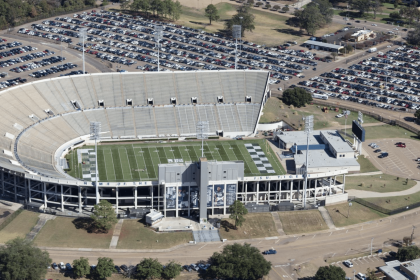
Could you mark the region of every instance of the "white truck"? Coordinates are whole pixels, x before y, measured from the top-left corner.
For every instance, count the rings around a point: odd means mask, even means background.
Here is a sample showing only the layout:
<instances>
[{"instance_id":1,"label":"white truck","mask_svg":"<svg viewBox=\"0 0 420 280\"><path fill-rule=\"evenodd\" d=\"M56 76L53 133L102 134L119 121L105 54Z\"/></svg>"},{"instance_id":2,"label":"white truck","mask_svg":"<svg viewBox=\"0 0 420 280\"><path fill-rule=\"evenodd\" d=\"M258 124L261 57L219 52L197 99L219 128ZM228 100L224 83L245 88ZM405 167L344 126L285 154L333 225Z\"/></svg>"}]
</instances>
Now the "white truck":
<instances>
[{"instance_id":1,"label":"white truck","mask_svg":"<svg viewBox=\"0 0 420 280\"><path fill-rule=\"evenodd\" d=\"M371 53L378 51L377 50L376 46L375 48L371 48L367 51Z\"/></svg>"},{"instance_id":2,"label":"white truck","mask_svg":"<svg viewBox=\"0 0 420 280\"><path fill-rule=\"evenodd\" d=\"M314 98L326 100L328 99L328 95L324 94L321 94L313 93L312 96Z\"/></svg>"}]
</instances>

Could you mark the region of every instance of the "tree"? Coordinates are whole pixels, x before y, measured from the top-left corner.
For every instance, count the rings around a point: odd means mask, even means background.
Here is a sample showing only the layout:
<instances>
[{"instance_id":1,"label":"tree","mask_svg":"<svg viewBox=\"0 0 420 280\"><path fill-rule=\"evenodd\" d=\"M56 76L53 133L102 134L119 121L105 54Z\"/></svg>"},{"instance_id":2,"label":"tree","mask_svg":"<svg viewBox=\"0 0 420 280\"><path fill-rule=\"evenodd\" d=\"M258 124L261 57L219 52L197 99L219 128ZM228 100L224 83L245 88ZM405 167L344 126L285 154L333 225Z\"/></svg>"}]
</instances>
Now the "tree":
<instances>
[{"instance_id":1,"label":"tree","mask_svg":"<svg viewBox=\"0 0 420 280\"><path fill-rule=\"evenodd\" d=\"M261 2L257 2L256 5L258 7L262 6L264 4Z\"/></svg>"},{"instance_id":2,"label":"tree","mask_svg":"<svg viewBox=\"0 0 420 280\"><path fill-rule=\"evenodd\" d=\"M205 11L205 15L208 19L209 18L210 24L211 26L212 21L218 21L220 17L218 13L218 11L215 5L211 4L210 4L206 7Z\"/></svg>"},{"instance_id":3,"label":"tree","mask_svg":"<svg viewBox=\"0 0 420 280\"><path fill-rule=\"evenodd\" d=\"M247 5L242 5L244 6L240 6L237 10L237 14L234 15L231 20L226 21L225 25L226 31L227 29L230 33L232 30L233 25L240 25L242 26L241 33L242 38L243 36L245 31L249 31L252 32L255 28L254 22L255 18L255 16L254 15L250 13L250 7Z\"/></svg>"},{"instance_id":4,"label":"tree","mask_svg":"<svg viewBox=\"0 0 420 280\"><path fill-rule=\"evenodd\" d=\"M285 13L289 11L290 10L288 5L285 5L282 9L283 12Z\"/></svg>"},{"instance_id":5,"label":"tree","mask_svg":"<svg viewBox=\"0 0 420 280\"><path fill-rule=\"evenodd\" d=\"M246 243L243 245L236 243L232 245L226 245L221 253L216 252L211 256L210 261L211 265L205 273L208 278L227 279L241 279L245 280L250 279L259 279L266 275L268 275L271 269L271 263L264 258L259 249L256 248Z\"/></svg>"},{"instance_id":6,"label":"tree","mask_svg":"<svg viewBox=\"0 0 420 280\"><path fill-rule=\"evenodd\" d=\"M332 20L334 13L332 4L327 0L315 0L314 2L316 3L320 12L323 16L325 23L328 24L332 22Z\"/></svg>"},{"instance_id":7,"label":"tree","mask_svg":"<svg viewBox=\"0 0 420 280\"><path fill-rule=\"evenodd\" d=\"M177 0L178 1L174 2L172 13L171 16L172 14L172 20L174 21L179 20L180 16L182 12L182 7L181 3Z\"/></svg>"},{"instance_id":8,"label":"tree","mask_svg":"<svg viewBox=\"0 0 420 280\"><path fill-rule=\"evenodd\" d=\"M94 208L93 213L91 216L94 222L95 227L106 232L114 226L117 222L117 217L114 208L113 208L111 203L105 200L101 200L99 204L94 205Z\"/></svg>"},{"instance_id":9,"label":"tree","mask_svg":"<svg viewBox=\"0 0 420 280\"><path fill-rule=\"evenodd\" d=\"M34 247L32 243L22 238L15 238L15 239L8 241L4 247L0 247L0 279L9 280L35 280L44 279L47 272L47 268L52 262L47 251L42 251L38 248Z\"/></svg>"},{"instance_id":10,"label":"tree","mask_svg":"<svg viewBox=\"0 0 420 280\"><path fill-rule=\"evenodd\" d=\"M255 1L254 3L254 0L247 0L247 4L250 5L254 5Z\"/></svg>"},{"instance_id":11,"label":"tree","mask_svg":"<svg viewBox=\"0 0 420 280\"><path fill-rule=\"evenodd\" d=\"M280 9L280 6L278 5L274 5L273 7L274 8L272 9L276 11Z\"/></svg>"},{"instance_id":12,"label":"tree","mask_svg":"<svg viewBox=\"0 0 420 280\"><path fill-rule=\"evenodd\" d=\"M379 278L375 275L375 271L369 268L368 268L366 273L368 277L369 280L379 280Z\"/></svg>"},{"instance_id":13,"label":"tree","mask_svg":"<svg viewBox=\"0 0 420 280\"><path fill-rule=\"evenodd\" d=\"M299 27L307 31L308 35L314 35L316 31L323 27L326 23L325 18L320 11L317 5L313 2L311 2L305 7L303 11L297 11L296 10L295 15L298 19Z\"/></svg>"},{"instance_id":14,"label":"tree","mask_svg":"<svg viewBox=\"0 0 420 280\"><path fill-rule=\"evenodd\" d=\"M116 272L115 266L112 259L110 258L104 257L100 257L99 259L98 257L98 262L94 272L94 279L106 279L107 277L111 277L112 273Z\"/></svg>"},{"instance_id":15,"label":"tree","mask_svg":"<svg viewBox=\"0 0 420 280\"><path fill-rule=\"evenodd\" d=\"M107 0L103 0L102 2L102 6L104 6L105 8L105 6L109 5L109 1Z\"/></svg>"},{"instance_id":16,"label":"tree","mask_svg":"<svg viewBox=\"0 0 420 280\"><path fill-rule=\"evenodd\" d=\"M394 7L396 10L401 3L401 0L394 0Z\"/></svg>"},{"instance_id":17,"label":"tree","mask_svg":"<svg viewBox=\"0 0 420 280\"><path fill-rule=\"evenodd\" d=\"M229 218L235 220L235 229L237 229L237 226L242 226L242 225L245 220L244 216L248 213L248 211L240 200L236 200L233 204L229 206L229 210L231 214L230 214Z\"/></svg>"},{"instance_id":18,"label":"tree","mask_svg":"<svg viewBox=\"0 0 420 280\"><path fill-rule=\"evenodd\" d=\"M414 28L414 30L410 30L408 33L407 38L407 42L412 45L416 45L416 46L420 45L420 26L418 23ZM420 119L420 115L419 110L417 110L414 115L419 121Z\"/></svg>"},{"instance_id":19,"label":"tree","mask_svg":"<svg viewBox=\"0 0 420 280\"><path fill-rule=\"evenodd\" d=\"M143 259L137 266L137 277L140 279L160 278L162 274L163 269L161 264L157 259L147 258L148 259Z\"/></svg>"},{"instance_id":20,"label":"tree","mask_svg":"<svg viewBox=\"0 0 420 280\"><path fill-rule=\"evenodd\" d=\"M335 62L337 55L337 53L336 52L331 52L331 56L332 56Z\"/></svg>"},{"instance_id":21,"label":"tree","mask_svg":"<svg viewBox=\"0 0 420 280\"><path fill-rule=\"evenodd\" d=\"M418 120L420 120L420 109L416 110L416 111L414 115L417 119Z\"/></svg>"},{"instance_id":22,"label":"tree","mask_svg":"<svg viewBox=\"0 0 420 280\"><path fill-rule=\"evenodd\" d=\"M371 8L374 13L374 17L376 20L376 16L377 12L381 12L382 10L382 4L381 0L370 0L372 1L371 4Z\"/></svg>"},{"instance_id":23,"label":"tree","mask_svg":"<svg viewBox=\"0 0 420 280\"><path fill-rule=\"evenodd\" d=\"M283 93L283 102L288 105L292 105L299 108L312 101L312 97L310 93L304 89L302 88L296 87L294 88L285 90Z\"/></svg>"},{"instance_id":24,"label":"tree","mask_svg":"<svg viewBox=\"0 0 420 280\"><path fill-rule=\"evenodd\" d=\"M128 8L130 3L130 0L120 0L120 6L122 10L124 10Z\"/></svg>"},{"instance_id":25,"label":"tree","mask_svg":"<svg viewBox=\"0 0 420 280\"><path fill-rule=\"evenodd\" d=\"M404 242L405 246L409 246L411 243L412 242L411 237L404 237L403 240L403 244Z\"/></svg>"},{"instance_id":26,"label":"tree","mask_svg":"<svg viewBox=\"0 0 420 280\"><path fill-rule=\"evenodd\" d=\"M360 15L364 15L364 13L369 11L370 7L370 0L350 0L350 4L351 8L356 10L359 11Z\"/></svg>"},{"instance_id":27,"label":"tree","mask_svg":"<svg viewBox=\"0 0 420 280\"><path fill-rule=\"evenodd\" d=\"M420 255L420 249L416 246L407 246L409 247L405 247L399 248L397 253L396 258L401 262L412 260L418 258Z\"/></svg>"},{"instance_id":28,"label":"tree","mask_svg":"<svg viewBox=\"0 0 420 280\"><path fill-rule=\"evenodd\" d=\"M81 278L89 274L90 272L90 266L87 258L82 257L79 259L77 259L73 261L73 273L76 279L77 278Z\"/></svg>"},{"instance_id":29,"label":"tree","mask_svg":"<svg viewBox=\"0 0 420 280\"><path fill-rule=\"evenodd\" d=\"M265 6L266 9L270 9L271 7L271 5L267 3Z\"/></svg>"},{"instance_id":30,"label":"tree","mask_svg":"<svg viewBox=\"0 0 420 280\"><path fill-rule=\"evenodd\" d=\"M162 273L162 277L168 279L176 278L176 277L180 275L180 273L182 270L182 266L179 264L173 261L169 262L171 263L168 263Z\"/></svg>"},{"instance_id":31,"label":"tree","mask_svg":"<svg viewBox=\"0 0 420 280\"><path fill-rule=\"evenodd\" d=\"M391 12L389 15L389 17L395 20L398 20L402 18L401 14L398 12Z\"/></svg>"},{"instance_id":32,"label":"tree","mask_svg":"<svg viewBox=\"0 0 420 280\"><path fill-rule=\"evenodd\" d=\"M319 267L315 275L315 280L345 280L346 274L344 270L340 267L331 265L327 266Z\"/></svg>"}]
</instances>

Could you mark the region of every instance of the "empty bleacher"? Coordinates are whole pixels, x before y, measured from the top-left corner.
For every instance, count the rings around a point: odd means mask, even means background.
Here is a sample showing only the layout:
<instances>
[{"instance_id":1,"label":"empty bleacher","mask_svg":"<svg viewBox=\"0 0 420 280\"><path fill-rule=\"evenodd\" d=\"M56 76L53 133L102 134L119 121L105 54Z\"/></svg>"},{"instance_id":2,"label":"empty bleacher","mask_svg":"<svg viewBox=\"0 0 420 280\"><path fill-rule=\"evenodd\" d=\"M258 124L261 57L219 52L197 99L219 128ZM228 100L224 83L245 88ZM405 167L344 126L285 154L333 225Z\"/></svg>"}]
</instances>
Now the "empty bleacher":
<instances>
[{"instance_id":1,"label":"empty bleacher","mask_svg":"<svg viewBox=\"0 0 420 280\"><path fill-rule=\"evenodd\" d=\"M102 137L125 138L137 137L145 138L195 135L197 121L209 121L209 134L214 134L218 131L241 133L252 132L255 128L267 84L268 72L260 71L200 71L190 72L99 74L54 78L7 89L0 93L0 148L12 151L16 149L16 154L12 157L0 152L0 166L21 172L22 168L11 163L11 160L17 160L32 172L36 172L43 176L67 178L55 168L55 153L60 146L67 142L82 136L89 135L91 121L101 122ZM77 101L80 108L73 106L72 101ZM153 104L149 103L148 98L153 98ZM103 100L104 104L100 107L99 100ZM247 95L251 97L252 101L246 100ZM217 100L220 95L224 100Z\"/></svg>"}]
</instances>

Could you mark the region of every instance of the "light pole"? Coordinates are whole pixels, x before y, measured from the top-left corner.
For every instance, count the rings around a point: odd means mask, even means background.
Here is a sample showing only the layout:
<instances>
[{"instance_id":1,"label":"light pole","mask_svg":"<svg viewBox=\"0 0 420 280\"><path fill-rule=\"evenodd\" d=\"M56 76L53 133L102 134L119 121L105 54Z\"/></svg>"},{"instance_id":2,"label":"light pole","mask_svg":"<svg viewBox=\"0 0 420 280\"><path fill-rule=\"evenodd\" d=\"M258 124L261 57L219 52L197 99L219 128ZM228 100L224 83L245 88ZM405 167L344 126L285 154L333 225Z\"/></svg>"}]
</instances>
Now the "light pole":
<instances>
[{"instance_id":1,"label":"light pole","mask_svg":"<svg viewBox=\"0 0 420 280\"><path fill-rule=\"evenodd\" d=\"M97 141L100 140L101 127L101 123L99 122L91 122L90 125L90 138L91 140L95 140L95 179L96 199L96 204L99 204L99 190L98 186L99 176L98 172L97 155Z\"/></svg>"},{"instance_id":2,"label":"light pole","mask_svg":"<svg viewBox=\"0 0 420 280\"><path fill-rule=\"evenodd\" d=\"M352 205L352 202L349 202L348 207L348 211L347 220L349 217L349 210Z\"/></svg>"},{"instance_id":3,"label":"light pole","mask_svg":"<svg viewBox=\"0 0 420 280\"><path fill-rule=\"evenodd\" d=\"M371 250L370 255L372 255L372 246L374 238L372 238L371 241L371 248L370 252Z\"/></svg>"},{"instance_id":4,"label":"light pole","mask_svg":"<svg viewBox=\"0 0 420 280\"><path fill-rule=\"evenodd\" d=\"M241 43L240 48L241 52L242 50L242 43L243 45L242 39L242 35L240 39L240 45ZM243 17L241 17L243 16L239 17L240 21L241 29L242 31L242 23Z\"/></svg>"},{"instance_id":5,"label":"light pole","mask_svg":"<svg viewBox=\"0 0 420 280\"><path fill-rule=\"evenodd\" d=\"M159 60L159 41L161 40L163 32L163 26L161 25L155 25L155 31L154 38L156 42L158 51L158 59L157 63L158 67L158 72L160 71Z\"/></svg>"},{"instance_id":6,"label":"light pole","mask_svg":"<svg viewBox=\"0 0 420 280\"><path fill-rule=\"evenodd\" d=\"M411 243L413 241L414 231L416 227L414 225L412 226L413 230L411 236Z\"/></svg>"},{"instance_id":7,"label":"light pole","mask_svg":"<svg viewBox=\"0 0 420 280\"><path fill-rule=\"evenodd\" d=\"M85 74L85 50L84 46L87 35L87 28L81 28L80 31L80 39L82 42L82 50L83 54L82 52L83 68L83 74Z\"/></svg>"},{"instance_id":8,"label":"light pole","mask_svg":"<svg viewBox=\"0 0 420 280\"><path fill-rule=\"evenodd\" d=\"M308 174L308 164L309 144L309 136L313 129L313 115L309 115L311 116L304 117L305 125L305 132L307 135L307 145L306 154L305 173L304 175L305 179L304 189L303 198L303 209L306 209L306 198L307 194L306 194L308 186L307 187L308 182L308 178L307 180Z\"/></svg>"},{"instance_id":9,"label":"light pole","mask_svg":"<svg viewBox=\"0 0 420 280\"><path fill-rule=\"evenodd\" d=\"M240 38L241 38L241 25L233 25L232 29L232 33L233 37L235 40L235 71L237 68L237 39Z\"/></svg>"}]
</instances>

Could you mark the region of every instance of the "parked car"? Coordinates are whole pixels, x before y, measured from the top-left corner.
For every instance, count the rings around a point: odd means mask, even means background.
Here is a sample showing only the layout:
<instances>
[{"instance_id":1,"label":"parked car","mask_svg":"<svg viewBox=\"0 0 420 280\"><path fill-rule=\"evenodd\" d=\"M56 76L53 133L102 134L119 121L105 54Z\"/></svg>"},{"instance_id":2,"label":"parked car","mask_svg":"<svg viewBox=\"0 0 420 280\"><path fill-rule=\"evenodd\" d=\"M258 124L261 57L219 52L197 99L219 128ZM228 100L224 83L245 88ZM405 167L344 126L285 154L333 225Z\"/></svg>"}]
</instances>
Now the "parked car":
<instances>
[{"instance_id":1,"label":"parked car","mask_svg":"<svg viewBox=\"0 0 420 280\"><path fill-rule=\"evenodd\" d=\"M122 273L122 270L119 268L121 267L115 266L115 271L116 269L117 273Z\"/></svg>"},{"instance_id":2,"label":"parked car","mask_svg":"<svg viewBox=\"0 0 420 280\"><path fill-rule=\"evenodd\" d=\"M54 262L52 265L52 268L55 270L59 270L59 269L58 265Z\"/></svg>"},{"instance_id":3,"label":"parked car","mask_svg":"<svg viewBox=\"0 0 420 280\"><path fill-rule=\"evenodd\" d=\"M66 268L65 264L62 262L61 261L59 265L61 270L65 270Z\"/></svg>"},{"instance_id":4,"label":"parked car","mask_svg":"<svg viewBox=\"0 0 420 280\"><path fill-rule=\"evenodd\" d=\"M192 270L190 266L189 265L185 265L183 266L184 270L185 270L189 272L193 271Z\"/></svg>"},{"instance_id":5,"label":"parked car","mask_svg":"<svg viewBox=\"0 0 420 280\"><path fill-rule=\"evenodd\" d=\"M381 149L378 149L374 150L375 153L377 153L381 152Z\"/></svg>"},{"instance_id":6,"label":"parked car","mask_svg":"<svg viewBox=\"0 0 420 280\"><path fill-rule=\"evenodd\" d=\"M70 271L73 269L70 263L66 263L66 268L69 272Z\"/></svg>"},{"instance_id":7,"label":"parked car","mask_svg":"<svg viewBox=\"0 0 420 280\"><path fill-rule=\"evenodd\" d=\"M128 272L128 268L127 265L124 264L119 267L125 272Z\"/></svg>"},{"instance_id":8,"label":"parked car","mask_svg":"<svg viewBox=\"0 0 420 280\"><path fill-rule=\"evenodd\" d=\"M270 250L263 251L264 256L265 255L276 254L277 252L277 251L273 249L268 249Z\"/></svg>"},{"instance_id":9,"label":"parked car","mask_svg":"<svg viewBox=\"0 0 420 280\"><path fill-rule=\"evenodd\" d=\"M350 268L353 267L352 261L351 263L349 260L345 260L347 261L343 261L343 264L348 267Z\"/></svg>"},{"instance_id":10,"label":"parked car","mask_svg":"<svg viewBox=\"0 0 420 280\"><path fill-rule=\"evenodd\" d=\"M398 146L396 147L399 147L406 148L406 144L405 143L401 143L396 145Z\"/></svg>"},{"instance_id":11,"label":"parked car","mask_svg":"<svg viewBox=\"0 0 420 280\"><path fill-rule=\"evenodd\" d=\"M359 272L359 273L356 274L356 277L361 280L366 280L366 276L363 274Z\"/></svg>"},{"instance_id":12,"label":"parked car","mask_svg":"<svg viewBox=\"0 0 420 280\"><path fill-rule=\"evenodd\" d=\"M380 153L382 154L377 157L382 158L388 157L389 154L386 152L382 152L384 153Z\"/></svg>"}]
</instances>

